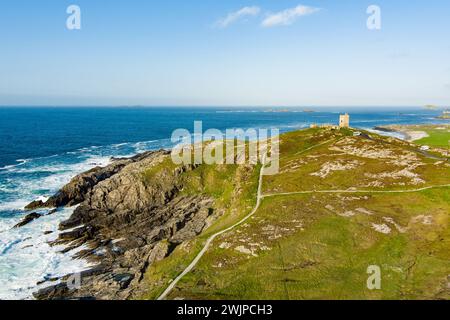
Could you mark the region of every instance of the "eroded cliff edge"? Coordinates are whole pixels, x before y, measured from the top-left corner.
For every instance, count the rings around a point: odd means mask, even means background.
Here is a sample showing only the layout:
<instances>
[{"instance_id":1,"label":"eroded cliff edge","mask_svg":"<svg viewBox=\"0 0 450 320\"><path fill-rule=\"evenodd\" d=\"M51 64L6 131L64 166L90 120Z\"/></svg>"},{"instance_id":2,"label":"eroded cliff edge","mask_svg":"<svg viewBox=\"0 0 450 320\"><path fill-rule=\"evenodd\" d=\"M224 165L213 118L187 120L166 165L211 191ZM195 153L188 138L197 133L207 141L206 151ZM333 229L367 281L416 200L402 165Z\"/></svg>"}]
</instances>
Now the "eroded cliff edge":
<instances>
[{"instance_id":1,"label":"eroded cliff edge","mask_svg":"<svg viewBox=\"0 0 450 320\"><path fill-rule=\"evenodd\" d=\"M197 236L221 214L215 210L213 197L203 193L190 193L182 192L186 182L185 176L199 166L193 165L174 166L171 161L169 151L160 150L155 152L147 152L128 159L116 159L109 166L102 168L98 167L77 176L45 203L31 203L28 209L48 208L78 205L69 219L60 224L61 235L52 245L61 244L66 245L65 253L78 248L83 248L76 256L92 263L95 267L81 274L82 286L76 287L67 284L68 275L57 284L38 291L33 295L38 299L129 299L139 287L145 271L149 265L168 256L178 245Z\"/></svg>"}]
</instances>

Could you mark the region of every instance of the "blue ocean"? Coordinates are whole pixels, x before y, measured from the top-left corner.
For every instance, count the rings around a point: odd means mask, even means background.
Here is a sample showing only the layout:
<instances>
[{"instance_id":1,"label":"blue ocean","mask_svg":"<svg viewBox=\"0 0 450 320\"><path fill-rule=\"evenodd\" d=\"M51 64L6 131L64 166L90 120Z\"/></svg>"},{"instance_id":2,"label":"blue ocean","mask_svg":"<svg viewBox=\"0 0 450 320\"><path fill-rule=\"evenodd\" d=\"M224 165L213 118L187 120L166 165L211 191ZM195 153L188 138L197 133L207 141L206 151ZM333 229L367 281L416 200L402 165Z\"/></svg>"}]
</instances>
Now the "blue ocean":
<instances>
[{"instance_id":1,"label":"blue ocean","mask_svg":"<svg viewBox=\"0 0 450 320\"><path fill-rule=\"evenodd\" d=\"M31 293L37 289L37 282L82 270L89 267L85 262L71 259L72 254L60 254L62 248L49 246L48 242L57 238L59 222L69 217L73 209L61 209L55 214L43 217L22 228L12 228L25 214L23 207L35 199L46 199L77 174L96 166L109 164L111 157L130 156L143 151L171 147L171 134L175 129L182 128L193 132L194 121L203 121L203 129L215 128L221 130L229 128L277 128L282 132L308 127L312 123L337 123L339 113L350 112L352 126L365 129L372 129L377 125L398 124L441 123L449 122L435 119L441 111L418 108L321 108L313 112L304 112L301 108L280 112L264 108L189 108L99 107L93 108L71 107L58 108L54 107L2 107L0 111L0 299L32 299Z\"/></svg>"}]
</instances>

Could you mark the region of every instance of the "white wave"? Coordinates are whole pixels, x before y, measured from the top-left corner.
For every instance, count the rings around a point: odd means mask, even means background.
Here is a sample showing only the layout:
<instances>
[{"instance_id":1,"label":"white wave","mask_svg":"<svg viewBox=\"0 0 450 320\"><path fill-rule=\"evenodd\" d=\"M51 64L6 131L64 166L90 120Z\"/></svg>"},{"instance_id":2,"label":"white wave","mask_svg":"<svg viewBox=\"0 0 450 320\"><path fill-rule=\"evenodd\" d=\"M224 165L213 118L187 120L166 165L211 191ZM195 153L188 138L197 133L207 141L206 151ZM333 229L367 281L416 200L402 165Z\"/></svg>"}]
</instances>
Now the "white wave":
<instances>
[{"instance_id":1,"label":"white wave","mask_svg":"<svg viewBox=\"0 0 450 320\"><path fill-rule=\"evenodd\" d=\"M139 142L134 144L134 147L137 153L143 152L147 150L147 146L146 146L145 142Z\"/></svg>"},{"instance_id":2,"label":"white wave","mask_svg":"<svg viewBox=\"0 0 450 320\"><path fill-rule=\"evenodd\" d=\"M76 251L66 254L59 253L60 247L49 247L48 241L55 239L58 233L58 226L60 222L69 218L74 208L67 209L49 216L42 217L21 228L12 229L23 217L27 212L20 211L30 202L34 200L45 200L66 184L75 176L96 166L105 166L111 163L111 156L120 157L131 156L138 152L157 148L164 142L153 140L139 143L129 143L113 145L101 148L94 146L57 156L45 157L21 160L19 164L5 167L1 172L1 190L6 192L0 195L0 212L5 213L0 220L0 299L31 299L31 293L37 290L37 282L49 278L56 277L85 270L89 267L85 261L73 260L72 256ZM44 231L53 231L48 235L44 235Z\"/></svg>"},{"instance_id":3,"label":"white wave","mask_svg":"<svg viewBox=\"0 0 450 320\"><path fill-rule=\"evenodd\" d=\"M107 156L90 156L84 159L80 159L81 161L77 163L72 164L68 164L63 162L57 162L49 163L41 165L31 165L25 168L12 168L8 171L11 173L26 173L47 172L52 173L69 171L74 172L80 173L79 169L80 170L94 166L104 166L109 165L111 157Z\"/></svg>"},{"instance_id":4,"label":"white wave","mask_svg":"<svg viewBox=\"0 0 450 320\"><path fill-rule=\"evenodd\" d=\"M6 193L16 192L14 191L16 190L9 185L6 185L2 183L1 185L0 183L0 191Z\"/></svg>"},{"instance_id":5,"label":"white wave","mask_svg":"<svg viewBox=\"0 0 450 320\"><path fill-rule=\"evenodd\" d=\"M49 278L60 277L68 274L80 272L91 267L86 261L73 259L73 255L82 248L66 254L59 253L64 248L60 246L51 247L48 242L56 239L59 233L58 228L59 223L69 217L73 213L73 208L60 211L52 215L45 216L21 228L11 229L5 232L1 233L0 242L0 299L28 299L32 298L32 293L38 290L37 282L42 281ZM51 231L51 234L45 235L45 231ZM50 285L47 283L41 286Z\"/></svg>"},{"instance_id":6,"label":"white wave","mask_svg":"<svg viewBox=\"0 0 450 320\"><path fill-rule=\"evenodd\" d=\"M5 167L0 167L0 170L6 170L20 166L21 166L27 163L30 160L23 159L19 159L15 161L20 163L17 164L4 166Z\"/></svg>"},{"instance_id":7,"label":"white wave","mask_svg":"<svg viewBox=\"0 0 450 320\"><path fill-rule=\"evenodd\" d=\"M151 140L139 142L127 142L102 146L92 146L81 148L76 150L49 156L26 159L17 159L18 164L8 165L0 167L0 171L23 173L31 173L39 171L44 172L52 172L64 170L67 165L57 159L53 159L59 157L63 160L67 155L74 156L74 158L81 158L90 157L85 161L96 162L96 159L101 159L96 165L107 165L108 161L104 161L105 159L109 160L110 157L120 157L133 156L137 152L141 152L156 149L163 145L167 145L170 144L170 139L162 139L158 140ZM17 168L24 165L27 164L26 168ZM39 165L39 163L47 163L47 165ZM46 161L51 159L55 161Z\"/></svg>"},{"instance_id":8,"label":"white wave","mask_svg":"<svg viewBox=\"0 0 450 320\"><path fill-rule=\"evenodd\" d=\"M101 148L100 146L91 146L89 147L84 147L77 150L77 151L82 153L91 152L94 150Z\"/></svg>"},{"instance_id":9,"label":"white wave","mask_svg":"<svg viewBox=\"0 0 450 320\"><path fill-rule=\"evenodd\" d=\"M41 201L45 203L47 200L48 202L49 197L45 196L41 196L37 197L34 201Z\"/></svg>"},{"instance_id":10,"label":"white wave","mask_svg":"<svg viewBox=\"0 0 450 320\"><path fill-rule=\"evenodd\" d=\"M62 163L45 165L27 168L14 169L9 173L19 174L41 172L49 172L48 176L42 178L16 179L7 186L8 191L13 194L9 199L0 203L0 211L7 211L22 210L29 203L34 200L39 200L39 197L47 198L57 192L63 186L79 173L86 171L96 166L107 166L111 161L110 157L98 157L92 156L79 163L71 164L64 164ZM39 194L41 190L45 190L46 194Z\"/></svg>"},{"instance_id":11,"label":"white wave","mask_svg":"<svg viewBox=\"0 0 450 320\"><path fill-rule=\"evenodd\" d=\"M118 144L113 144L112 147L114 148L118 148L129 145L129 143L120 143Z\"/></svg>"},{"instance_id":12,"label":"white wave","mask_svg":"<svg viewBox=\"0 0 450 320\"><path fill-rule=\"evenodd\" d=\"M6 211L23 210L23 208L31 201L28 201L23 199L21 200L17 200L6 202L0 203L0 211Z\"/></svg>"}]
</instances>

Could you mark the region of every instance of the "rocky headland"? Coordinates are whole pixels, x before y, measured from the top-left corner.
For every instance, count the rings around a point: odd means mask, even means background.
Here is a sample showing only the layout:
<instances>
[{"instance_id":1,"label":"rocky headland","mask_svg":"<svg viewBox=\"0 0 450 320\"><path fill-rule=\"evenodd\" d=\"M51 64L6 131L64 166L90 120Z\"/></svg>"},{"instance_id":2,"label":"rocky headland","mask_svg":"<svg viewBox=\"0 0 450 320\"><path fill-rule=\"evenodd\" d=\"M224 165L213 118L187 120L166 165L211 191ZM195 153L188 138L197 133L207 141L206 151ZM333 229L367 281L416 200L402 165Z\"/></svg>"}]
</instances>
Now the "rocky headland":
<instances>
[{"instance_id":1,"label":"rocky headland","mask_svg":"<svg viewBox=\"0 0 450 320\"><path fill-rule=\"evenodd\" d=\"M59 207L70 206L75 207L71 216L60 224L58 237L50 245L61 245L63 252L90 263L91 268L79 274L69 274L59 279L43 279L34 295L35 299L98 299L103 300L156 299L173 285L166 299L299 299L336 298L334 289L343 290L343 298L448 298L448 245L448 147L440 147L441 135L447 141L448 129L444 125L407 127L411 131L427 131L430 136L426 142L430 147L425 150L419 142L409 142L364 131L345 129L314 128L283 134L280 138L280 173L259 179L260 165L175 165L168 151L163 150L143 153L131 158L115 159L106 167L98 167L77 176L47 201L30 203L30 212L16 227L31 223L45 214L59 214ZM392 266L383 270L395 284L381 296L364 291L366 268L375 258ZM202 260L179 282L173 279L184 273L202 250ZM256 208L258 189L263 196L260 206L250 219L242 220ZM294 279L296 289L286 293L286 279ZM336 282L336 277L344 269L346 277L342 282ZM316 275L332 274L318 283ZM409 282L404 282L405 277L415 277ZM358 272L353 261L357 257ZM385 130L400 129L392 126Z\"/></svg>"},{"instance_id":2,"label":"rocky headland","mask_svg":"<svg viewBox=\"0 0 450 320\"><path fill-rule=\"evenodd\" d=\"M56 284L48 283L48 287L40 290L34 294L36 299L127 299L138 291L145 271L149 265L170 255L173 249L185 241L193 238L208 226L214 218L213 199L204 195L184 195L180 192L183 188L182 174L195 169L196 165L178 166L170 170L155 170L159 173L149 177L145 172L159 166L162 162L170 160L169 151L162 150L153 152L147 152L128 159L114 159L112 163L104 168L98 167L77 176L46 202L32 202L27 207L28 211L65 206L77 206L70 218L60 224L61 233L58 238L52 245L65 245L64 253L81 247L75 258L84 259L96 266L80 275L82 286L73 288L68 281L74 275L68 275L62 279L52 279ZM40 217L35 213L30 213L22 223L28 223Z\"/></svg>"}]
</instances>

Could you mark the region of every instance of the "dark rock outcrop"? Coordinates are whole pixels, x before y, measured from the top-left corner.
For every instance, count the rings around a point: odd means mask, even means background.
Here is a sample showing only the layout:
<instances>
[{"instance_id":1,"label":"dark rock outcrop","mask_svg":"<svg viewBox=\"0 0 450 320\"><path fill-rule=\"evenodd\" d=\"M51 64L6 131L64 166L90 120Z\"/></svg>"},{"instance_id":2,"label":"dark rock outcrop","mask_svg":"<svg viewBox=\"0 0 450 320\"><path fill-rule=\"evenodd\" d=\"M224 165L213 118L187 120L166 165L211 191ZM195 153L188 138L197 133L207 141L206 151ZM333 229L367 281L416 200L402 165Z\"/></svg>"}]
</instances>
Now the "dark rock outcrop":
<instances>
[{"instance_id":1,"label":"dark rock outcrop","mask_svg":"<svg viewBox=\"0 0 450 320\"><path fill-rule=\"evenodd\" d=\"M35 200L37 201L33 201L26 206L25 209L29 211L38 209L43 208L45 207L45 203L41 200Z\"/></svg>"},{"instance_id":2,"label":"dark rock outcrop","mask_svg":"<svg viewBox=\"0 0 450 320\"><path fill-rule=\"evenodd\" d=\"M34 295L38 299L71 299L79 297L93 297L97 299L127 299L139 288L145 272L150 265L170 255L174 248L185 241L192 239L203 231L214 217L213 200L203 195L182 195L184 173L196 169L196 166L180 166L172 170L166 169L158 172L150 178L144 178L143 172L166 161L169 156L166 151L144 153L130 159L122 159L103 169L97 168L76 177L49 202L55 205L69 205L80 203L70 218L60 224L61 234L53 245L66 245L65 252L84 246L74 257L84 259L99 266L93 272L87 271L82 274L80 288L70 289L61 284L41 290Z\"/></svg>"},{"instance_id":3,"label":"dark rock outcrop","mask_svg":"<svg viewBox=\"0 0 450 320\"><path fill-rule=\"evenodd\" d=\"M27 210L34 210L42 208L54 208L66 206L74 206L84 201L87 194L91 191L94 186L120 172L128 164L140 161L155 153L153 152L147 152L131 158L127 158L113 159L113 163L105 167L96 167L75 177L56 194L48 199L45 203L40 200L32 202L24 208ZM166 153L166 151L159 151L162 153Z\"/></svg>"},{"instance_id":4,"label":"dark rock outcrop","mask_svg":"<svg viewBox=\"0 0 450 320\"><path fill-rule=\"evenodd\" d=\"M393 130L395 129L379 126L377 126L372 129L382 132L396 132L396 130Z\"/></svg>"},{"instance_id":5,"label":"dark rock outcrop","mask_svg":"<svg viewBox=\"0 0 450 320\"><path fill-rule=\"evenodd\" d=\"M57 209L53 209L44 214L33 212L31 213L26 215L22 220L22 221L15 225L13 228L19 228L24 226L30 223L35 220L40 218L44 216L51 215L57 212Z\"/></svg>"},{"instance_id":6,"label":"dark rock outcrop","mask_svg":"<svg viewBox=\"0 0 450 320\"><path fill-rule=\"evenodd\" d=\"M42 215L34 212L25 216L22 220L22 221L15 225L14 228L17 228L22 227L28 224L37 219L42 217Z\"/></svg>"}]
</instances>

